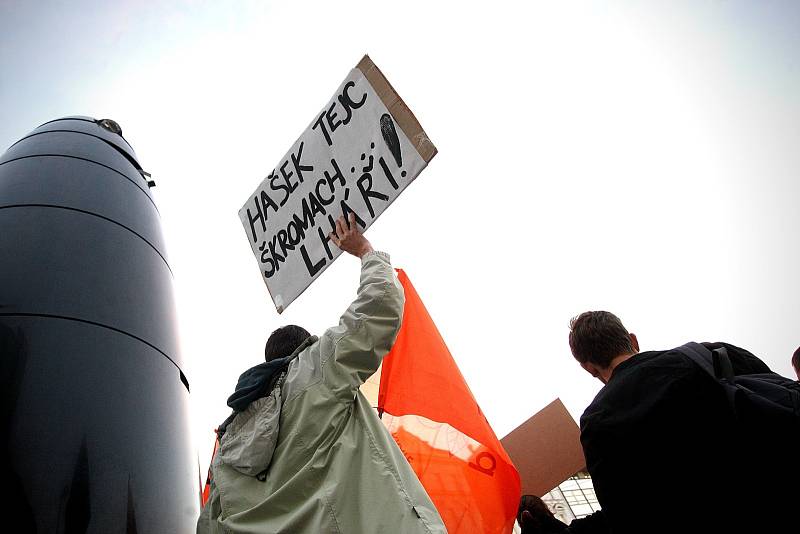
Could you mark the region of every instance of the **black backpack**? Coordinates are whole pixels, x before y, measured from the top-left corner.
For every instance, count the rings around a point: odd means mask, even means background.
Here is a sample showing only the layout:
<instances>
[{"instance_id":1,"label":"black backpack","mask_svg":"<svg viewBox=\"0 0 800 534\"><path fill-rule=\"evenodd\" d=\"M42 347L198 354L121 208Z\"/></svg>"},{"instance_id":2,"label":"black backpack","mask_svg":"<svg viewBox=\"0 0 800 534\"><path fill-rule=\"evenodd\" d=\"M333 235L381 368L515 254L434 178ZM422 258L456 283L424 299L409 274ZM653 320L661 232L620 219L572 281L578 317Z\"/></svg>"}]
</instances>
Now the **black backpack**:
<instances>
[{"instance_id":1,"label":"black backpack","mask_svg":"<svg viewBox=\"0 0 800 534\"><path fill-rule=\"evenodd\" d=\"M676 349L696 363L699 367L712 376L723 387L738 422L746 427L763 427L767 428L771 425L780 425L787 437L799 435L800 429L800 383L772 372L768 373L734 375L733 368L725 347L716 348L712 351L700 344L691 342Z\"/></svg>"},{"instance_id":2,"label":"black backpack","mask_svg":"<svg viewBox=\"0 0 800 534\"><path fill-rule=\"evenodd\" d=\"M737 363L740 374L734 374L734 366L725 347L710 349L698 343L689 343L676 350L692 361L714 380L708 383L722 388L731 410L730 414L718 414L736 426L723 445L724 450L714 449L710 452L725 459L727 479L736 486L732 491L732 497L739 497L732 506L741 506L742 510L728 510L742 523L735 529L724 532L774 533L797 532L795 516L791 513L797 506L797 490L784 490L788 481L797 480L800 475L800 464L797 460L800 449L800 383L772 372L759 372L755 374L741 374L744 369L769 369L765 366ZM760 491L769 493L770 511L758 512L755 517L747 511L756 505ZM709 472L709 480L714 480L714 472ZM696 443L701 449L704 443Z\"/></svg>"}]
</instances>

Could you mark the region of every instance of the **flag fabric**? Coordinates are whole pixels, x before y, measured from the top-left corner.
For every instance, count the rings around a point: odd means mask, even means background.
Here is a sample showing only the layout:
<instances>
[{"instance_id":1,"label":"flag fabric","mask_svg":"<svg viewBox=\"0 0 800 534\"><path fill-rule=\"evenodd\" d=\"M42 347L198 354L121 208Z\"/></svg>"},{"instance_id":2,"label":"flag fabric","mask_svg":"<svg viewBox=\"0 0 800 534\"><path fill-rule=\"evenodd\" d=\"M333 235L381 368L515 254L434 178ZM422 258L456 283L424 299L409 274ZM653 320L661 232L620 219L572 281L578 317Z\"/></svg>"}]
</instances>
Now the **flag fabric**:
<instances>
[{"instance_id":1,"label":"flag fabric","mask_svg":"<svg viewBox=\"0 0 800 534\"><path fill-rule=\"evenodd\" d=\"M204 507L209 498L210 494L210 486L212 479L212 471L211 466L219 448L219 441L217 431L219 429L214 429L215 439L214 447L212 452L211 459L209 466L206 480L202 490L201 497L201 508Z\"/></svg>"},{"instance_id":2,"label":"flag fabric","mask_svg":"<svg viewBox=\"0 0 800 534\"><path fill-rule=\"evenodd\" d=\"M513 528L520 497L520 480L518 472L479 407L422 301L405 273L398 269L398 277L405 291L405 304L402 325L393 348L383 361L378 398L378 408L384 422L403 452L436 506L450 533L510 533ZM489 366L492 358L487 356L486 361Z\"/></svg>"}]
</instances>

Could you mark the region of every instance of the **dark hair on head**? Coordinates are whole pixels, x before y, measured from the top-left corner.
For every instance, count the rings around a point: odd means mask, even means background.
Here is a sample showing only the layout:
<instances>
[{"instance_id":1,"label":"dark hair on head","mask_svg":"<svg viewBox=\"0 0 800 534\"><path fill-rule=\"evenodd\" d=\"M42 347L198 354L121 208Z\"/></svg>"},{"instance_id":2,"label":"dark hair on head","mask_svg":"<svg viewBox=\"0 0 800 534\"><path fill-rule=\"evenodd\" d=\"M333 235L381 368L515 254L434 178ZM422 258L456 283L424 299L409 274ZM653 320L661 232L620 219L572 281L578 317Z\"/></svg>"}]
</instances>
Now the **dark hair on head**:
<instances>
[{"instance_id":1,"label":"dark hair on head","mask_svg":"<svg viewBox=\"0 0 800 534\"><path fill-rule=\"evenodd\" d=\"M608 311L589 311L581 314L570 321L569 343L573 356L581 363L592 363L604 368L608 368L612 360L618 356L635 352L629 333L618 317Z\"/></svg>"},{"instance_id":2,"label":"dark hair on head","mask_svg":"<svg viewBox=\"0 0 800 534\"><path fill-rule=\"evenodd\" d=\"M289 325L276 329L269 337L265 346L265 360L268 362L274 359L291 355L310 335L304 328L294 325Z\"/></svg>"},{"instance_id":3,"label":"dark hair on head","mask_svg":"<svg viewBox=\"0 0 800 534\"><path fill-rule=\"evenodd\" d=\"M791 361L791 362L793 366L797 372L800 372L800 347L797 348L793 354Z\"/></svg>"}]
</instances>

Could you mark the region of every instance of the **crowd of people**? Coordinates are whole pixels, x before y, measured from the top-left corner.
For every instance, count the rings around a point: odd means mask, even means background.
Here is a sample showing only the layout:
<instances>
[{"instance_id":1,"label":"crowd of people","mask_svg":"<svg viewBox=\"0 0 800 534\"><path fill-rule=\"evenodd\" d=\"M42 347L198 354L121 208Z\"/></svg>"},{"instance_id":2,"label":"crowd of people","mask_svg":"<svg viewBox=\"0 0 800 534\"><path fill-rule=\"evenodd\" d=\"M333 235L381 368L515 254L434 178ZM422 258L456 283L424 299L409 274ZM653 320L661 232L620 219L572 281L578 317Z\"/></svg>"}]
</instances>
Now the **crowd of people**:
<instances>
[{"instance_id":1,"label":"crowd of people","mask_svg":"<svg viewBox=\"0 0 800 534\"><path fill-rule=\"evenodd\" d=\"M580 314L570 322L569 348L581 367L605 384L581 417L581 441L601 510L567 525L555 518L540 497L524 495L517 518L523 533L588 533L795 532L791 517L798 490L777 489L796 483L799 403L798 383L772 373L765 363L748 351L727 343L692 343L669 350L641 352L638 338L611 312L593 311ZM361 277L357 296L338 323L319 338L292 324L277 330L267 340L264 362L243 373L228 403L233 413L218 428L220 448L212 461L211 493L198 521L197 532L259 532L428 533L447 532L442 519L394 440L358 388L374 372L394 343L402 319L404 295L387 255L373 250L351 219L339 219L331 239L338 247L361 260ZM800 348L791 359L800 379ZM751 390L764 383L772 386L765 396ZM756 381L755 385L736 385L743 376Z\"/></svg>"}]
</instances>

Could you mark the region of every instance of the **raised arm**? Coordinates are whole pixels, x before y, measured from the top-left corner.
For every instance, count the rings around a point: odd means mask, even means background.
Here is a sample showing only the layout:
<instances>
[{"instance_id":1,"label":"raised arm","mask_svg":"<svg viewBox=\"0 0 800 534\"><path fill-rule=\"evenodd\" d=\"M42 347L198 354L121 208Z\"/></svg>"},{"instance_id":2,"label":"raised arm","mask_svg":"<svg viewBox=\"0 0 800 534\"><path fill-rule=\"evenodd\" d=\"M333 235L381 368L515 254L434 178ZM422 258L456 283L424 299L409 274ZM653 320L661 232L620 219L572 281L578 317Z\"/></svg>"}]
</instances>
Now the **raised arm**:
<instances>
[{"instance_id":1,"label":"raised arm","mask_svg":"<svg viewBox=\"0 0 800 534\"><path fill-rule=\"evenodd\" d=\"M373 250L369 242L358 230L352 213L349 222L342 218L337 221L337 234L331 234L332 241L344 251L360 258L362 263L360 281L356 299L343 314L338 325L328 330L325 335L326 341L333 344L332 354L326 350L323 363L325 379L330 388L347 399L352 399L355 390L377 370L383 358L394 344L402 319L404 300L403 289L396 277L387 254Z\"/></svg>"}]
</instances>

